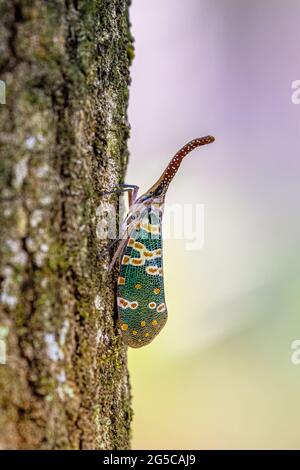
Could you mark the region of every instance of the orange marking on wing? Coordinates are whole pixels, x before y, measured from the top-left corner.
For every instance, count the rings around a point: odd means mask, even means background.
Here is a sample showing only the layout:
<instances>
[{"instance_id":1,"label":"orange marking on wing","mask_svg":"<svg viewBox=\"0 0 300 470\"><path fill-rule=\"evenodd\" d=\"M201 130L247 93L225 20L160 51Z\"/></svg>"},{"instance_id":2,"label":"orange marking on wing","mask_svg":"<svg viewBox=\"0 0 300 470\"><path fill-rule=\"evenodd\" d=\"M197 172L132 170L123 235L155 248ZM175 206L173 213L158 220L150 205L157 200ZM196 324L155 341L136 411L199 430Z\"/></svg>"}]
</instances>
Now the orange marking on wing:
<instances>
[{"instance_id":1,"label":"orange marking on wing","mask_svg":"<svg viewBox=\"0 0 300 470\"><path fill-rule=\"evenodd\" d=\"M165 303L161 303L157 308L157 312L163 312L166 308Z\"/></svg>"},{"instance_id":2,"label":"orange marking on wing","mask_svg":"<svg viewBox=\"0 0 300 470\"><path fill-rule=\"evenodd\" d=\"M136 309L138 306L138 302L131 302L130 307L132 309Z\"/></svg>"},{"instance_id":3,"label":"orange marking on wing","mask_svg":"<svg viewBox=\"0 0 300 470\"><path fill-rule=\"evenodd\" d=\"M130 257L126 255L124 255L122 259L122 260L121 264L125 264L125 265L129 263Z\"/></svg>"},{"instance_id":4,"label":"orange marking on wing","mask_svg":"<svg viewBox=\"0 0 300 470\"><path fill-rule=\"evenodd\" d=\"M118 299L117 297L117 302L118 306L119 306L124 309L128 307L129 303L127 300L120 297Z\"/></svg>"},{"instance_id":5,"label":"orange marking on wing","mask_svg":"<svg viewBox=\"0 0 300 470\"><path fill-rule=\"evenodd\" d=\"M146 268L146 272L151 275L158 275L162 276L162 269L157 267L158 266L147 266Z\"/></svg>"},{"instance_id":6,"label":"orange marking on wing","mask_svg":"<svg viewBox=\"0 0 300 470\"><path fill-rule=\"evenodd\" d=\"M134 247L135 248L138 250L140 250L144 249L144 245L138 242L135 242Z\"/></svg>"},{"instance_id":7,"label":"orange marking on wing","mask_svg":"<svg viewBox=\"0 0 300 470\"><path fill-rule=\"evenodd\" d=\"M147 271L151 274L153 274L157 272L157 268L155 267L148 267Z\"/></svg>"},{"instance_id":8,"label":"orange marking on wing","mask_svg":"<svg viewBox=\"0 0 300 470\"><path fill-rule=\"evenodd\" d=\"M140 258L132 258L134 259L130 259L132 260L130 261L132 265L141 265L143 262L144 261Z\"/></svg>"},{"instance_id":9,"label":"orange marking on wing","mask_svg":"<svg viewBox=\"0 0 300 470\"><path fill-rule=\"evenodd\" d=\"M118 280L118 285L124 285L125 283L125 278L123 277L119 277Z\"/></svg>"},{"instance_id":10,"label":"orange marking on wing","mask_svg":"<svg viewBox=\"0 0 300 470\"><path fill-rule=\"evenodd\" d=\"M134 245L135 241L134 239L130 238L128 242L128 246L130 246L130 247Z\"/></svg>"}]
</instances>

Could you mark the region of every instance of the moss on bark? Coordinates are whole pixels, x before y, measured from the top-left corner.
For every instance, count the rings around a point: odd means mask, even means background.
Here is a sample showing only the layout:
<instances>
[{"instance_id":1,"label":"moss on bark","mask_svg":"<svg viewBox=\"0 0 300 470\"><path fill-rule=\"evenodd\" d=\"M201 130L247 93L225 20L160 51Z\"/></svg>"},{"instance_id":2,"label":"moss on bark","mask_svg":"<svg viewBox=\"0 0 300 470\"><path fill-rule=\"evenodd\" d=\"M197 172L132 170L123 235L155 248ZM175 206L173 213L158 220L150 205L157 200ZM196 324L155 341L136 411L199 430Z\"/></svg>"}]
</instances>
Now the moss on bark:
<instances>
[{"instance_id":1,"label":"moss on bark","mask_svg":"<svg viewBox=\"0 0 300 470\"><path fill-rule=\"evenodd\" d=\"M1 28L0 41L3 46L0 62L0 78L6 83L6 105L0 105L1 147L0 179L1 191L0 232L1 238L0 280L1 284L0 327L6 330L7 365L0 365L0 449L124 449L129 447L131 418L130 389L127 366L126 350L120 338L115 309L115 275L108 272L108 257L98 260L107 243L97 239L97 226L101 205L101 191L110 190L122 181L128 158L127 141L129 130L127 115L129 67L132 56L132 38L129 31L128 0L29 0L0 1Z\"/></svg>"}]
</instances>

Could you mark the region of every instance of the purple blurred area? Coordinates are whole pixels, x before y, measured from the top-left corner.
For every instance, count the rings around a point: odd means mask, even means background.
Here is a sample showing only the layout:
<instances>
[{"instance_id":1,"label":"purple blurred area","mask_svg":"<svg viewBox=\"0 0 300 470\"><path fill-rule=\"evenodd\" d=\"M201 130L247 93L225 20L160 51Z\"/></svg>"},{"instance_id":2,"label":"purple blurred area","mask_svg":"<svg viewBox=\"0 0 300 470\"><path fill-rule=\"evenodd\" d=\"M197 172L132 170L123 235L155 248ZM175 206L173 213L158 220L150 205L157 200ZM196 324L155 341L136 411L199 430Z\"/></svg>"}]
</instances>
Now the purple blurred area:
<instances>
[{"instance_id":1,"label":"purple blurred area","mask_svg":"<svg viewBox=\"0 0 300 470\"><path fill-rule=\"evenodd\" d=\"M300 413L297 400L300 384L300 366L291 365L290 343L300 336L299 302L300 268L299 244L300 234L299 210L300 192L299 177L300 105L291 104L292 82L300 78L299 55L300 33L300 0L185 0L133 0L131 15L136 57L133 63L129 118L131 124L130 161L126 182L140 184L142 192L151 186L174 153L190 139L207 134L216 136L216 143L192 153L172 183L167 198L169 204L179 203L205 204L205 246L199 252L185 252L183 243L169 241L165 245L165 274L170 320L159 338L148 348L130 353L135 403L134 446L142 448L300 448L298 428ZM156 407L150 406L152 396L156 396ZM158 424L162 435L154 432Z\"/></svg>"},{"instance_id":2,"label":"purple blurred area","mask_svg":"<svg viewBox=\"0 0 300 470\"><path fill-rule=\"evenodd\" d=\"M291 105L291 82L298 77L299 68L297 59L300 36L299 26L300 4L298 0L286 1L271 0L242 2L238 0L188 0L184 2L174 0L152 1L141 0L133 2L131 17L136 44L136 58L133 64L130 109L130 120L132 127L130 176L141 172L143 181L155 175L154 161L166 161L173 152L186 141L196 136L214 132L217 140L214 152L217 156L214 172L217 178L220 173L240 187L251 192L254 184L260 193L269 187L274 190L274 180L283 185L296 183L297 176L294 171L299 166L298 145L300 130L299 108ZM198 169L207 163L200 161Z\"/></svg>"}]
</instances>

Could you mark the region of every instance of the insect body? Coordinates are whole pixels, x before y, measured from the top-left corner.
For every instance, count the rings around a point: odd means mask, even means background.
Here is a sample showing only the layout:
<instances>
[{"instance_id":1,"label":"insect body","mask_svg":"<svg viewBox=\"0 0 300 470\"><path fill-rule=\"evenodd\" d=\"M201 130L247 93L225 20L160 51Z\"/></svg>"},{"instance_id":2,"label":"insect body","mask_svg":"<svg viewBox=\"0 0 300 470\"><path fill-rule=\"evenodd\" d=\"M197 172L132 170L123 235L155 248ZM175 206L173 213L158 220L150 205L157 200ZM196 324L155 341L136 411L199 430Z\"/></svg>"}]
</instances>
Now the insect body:
<instances>
[{"instance_id":1,"label":"insect body","mask_svg":"<svg viewBox=\"0 0 300 470\"><path fill-rule=\"evenodd\" d=\"M177 171L184 157L196 147L214 142L214 137L207 136L192 140L176 153L159 179L145 194L137 198L138 187L125 185L125 191L129 190L131 203L129 211L122 225L123 237L117 249L111 264L120 258L120 271L118 279L118 293L117 302L120 325L124 340L129 346L136 348L149 344L163 328L167 320L167 310L164 293L162 254L162 235L161 231L164 199L169 185Z\"/></svg>"}]
</instances>

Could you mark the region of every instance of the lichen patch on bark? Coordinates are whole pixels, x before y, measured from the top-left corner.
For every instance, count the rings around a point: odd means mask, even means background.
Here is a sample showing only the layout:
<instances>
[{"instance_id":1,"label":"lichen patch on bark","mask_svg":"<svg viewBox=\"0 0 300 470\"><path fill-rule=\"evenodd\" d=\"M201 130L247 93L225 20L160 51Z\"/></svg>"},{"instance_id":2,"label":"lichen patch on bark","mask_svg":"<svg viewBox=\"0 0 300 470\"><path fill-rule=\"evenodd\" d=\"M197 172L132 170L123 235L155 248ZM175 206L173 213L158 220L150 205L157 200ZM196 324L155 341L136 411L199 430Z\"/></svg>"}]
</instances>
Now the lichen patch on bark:
<instances>
[{"instance_id":1,"label":"lichen patch on bark","mask_svg":"<svg viewBox=\"0 0 300 470\"><path fill-rule=\"evenodd\" d=\"M116 318L115 301L115 273L108 273L109 255L98 261L105 244L97 236L99 220L96 209L109 201L100 194L111 189L123 180L128 158L127 141L129 130L127 115L129 77L132 43L129 27L127 0L56 1L36 0L0 1L1 28L0 40L3 45L0 61L0 78L6 83L6 104L0 106L1 119L0 148L0 184L1 188L0 233L1 252L0 265L1 298L0 307L0 331L6 331L7 363L0 366L0 449L127 449L130 445L131 403L126 351L121 339ZM118 211L113 198L109 203Z\"/></svg>"}]
</instances>

